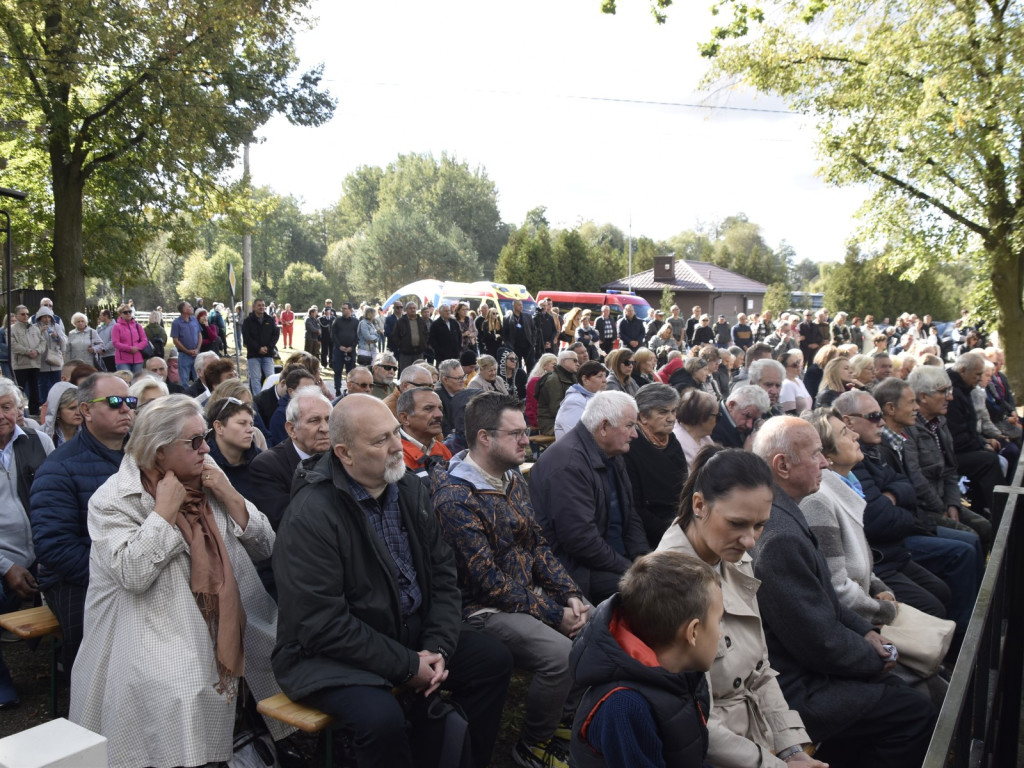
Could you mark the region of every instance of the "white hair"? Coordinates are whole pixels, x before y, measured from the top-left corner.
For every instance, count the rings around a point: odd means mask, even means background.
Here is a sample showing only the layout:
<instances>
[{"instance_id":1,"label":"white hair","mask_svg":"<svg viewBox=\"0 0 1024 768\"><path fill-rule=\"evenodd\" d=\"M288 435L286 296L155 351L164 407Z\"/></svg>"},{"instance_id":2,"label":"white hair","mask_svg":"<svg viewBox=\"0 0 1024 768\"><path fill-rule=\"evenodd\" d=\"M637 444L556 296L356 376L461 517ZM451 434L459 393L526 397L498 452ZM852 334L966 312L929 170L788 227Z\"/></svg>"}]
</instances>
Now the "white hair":
<instances>
[{"instance_id":1,"label":"white hair","mask_svg":"<svg viewBox=\"0 0 1024 768\"><path fill-rule=\"evenodd\" d=\"M907 383L917 396L934 393L943 388L951 386L951 382L947 373L943 368L936 366L926 366L920 365L914 367L907 377Z\"/></svg>"},{"instance_id":2,"label":"white hair","mask_svg":"<svg viewBox=\"0 0 1024 768\"><path fill-rule=\"evenodd\" d=\"M300 420L302 408L303 401L321 401L325 403L330 407L332 402L324 395L319 387L315 385L309 385L300 388L293 393L285 411L286 422L294 424Z\"/></svg>"},{"instance_id":3,"label":"white hair","mask_svg":"<svg viewBox=\"0 0 1024 768\"><path fill-rule=\"evenodd\" d=\"M156 465L157 451L181 438L182 425L189 418L195 416L204 417L201 407L195 399L186 395L176 394L160 398L152 402L136 415L129 440L125 447L125 452L134 459L140 469L153 469Z\"/></svg>"},{"instance_id":4,"label":"white hair","mask_svg":"<svg viewBox=\"0 0 1024 768\"><path fill-rule=\"evenodd\" d=\"M592 433L605 421L617 427L623 419L629 418L628 414L632 414L632 418L636 418L638 411L635 401L632 396L620 391L606 391L598 393L588 401L580 420L588 431Z\"/></svg>"},{"instance_id":5,"label":"white hair","mask_svg":"<svg viewBox=\"0 0 1024 768\"><path fill-rule=\"evenodd\" d=\"M727 398L727 405L732 404L740 408L745 408L751 406L755 406L763 413L769 411L771 407L769 396L766 391L759 386L753 384L749 384L738 387L729 394Z\"/></svg>"},{"instance_id":6,"label":"white hair","mask_svg":"<svg viewBox=\"0 0 1024 768\"><path fill-rule=\"evenodd\" d=\"M780 363L771 359L761 359L751 363L748 369L749 382L754 385L760 384L763 373L767 368L775 369L784 381L786 376L785 367Z\"/></svg>"},{"instance_id":7,"label":"white hair","mask_svg":"<svg viewBox=\"0 0 1024 768\"><path fill-rule=\"evenodd\" d=\"M196 356L194 363L194 368L199 375L205 369L206 365L214 360L219 359L218 353L211 351L205 351Z\"/></svg>"},{"instance_id":8,"label":"white hair","mask_svg":"<svg viewBox=\"0 0 1024 768\"><path fill-rule=\"evenodd\" d=\"M795 458L794 441L794 434L802 429L814 430L809 424L800 418L792 416L779 416L767 420L754 435L750 451L771 465L775 456L782 455L791 460Z\"/></svg>"}]
</instances>

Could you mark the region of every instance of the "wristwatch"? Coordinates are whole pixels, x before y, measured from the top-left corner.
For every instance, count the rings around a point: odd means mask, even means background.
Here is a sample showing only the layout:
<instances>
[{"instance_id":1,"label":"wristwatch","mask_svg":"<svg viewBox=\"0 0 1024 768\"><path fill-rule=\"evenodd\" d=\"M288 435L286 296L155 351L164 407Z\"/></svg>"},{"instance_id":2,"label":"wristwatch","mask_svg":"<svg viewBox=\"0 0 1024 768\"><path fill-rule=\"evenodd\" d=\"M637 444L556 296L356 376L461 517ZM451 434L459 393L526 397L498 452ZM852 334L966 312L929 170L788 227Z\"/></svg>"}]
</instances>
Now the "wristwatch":
<instances>
[{"instance_id":1,"label":"wristwatch","mask_svg":"<svg viewBox=\"0 0 1024 768\"><path fill-rule=\"evenodd\" d=\"M786 761L790 757L804 750L801 745L794 745L783 750L776 754L776 757L781 760Z\"/></svg>"}]
</instances>

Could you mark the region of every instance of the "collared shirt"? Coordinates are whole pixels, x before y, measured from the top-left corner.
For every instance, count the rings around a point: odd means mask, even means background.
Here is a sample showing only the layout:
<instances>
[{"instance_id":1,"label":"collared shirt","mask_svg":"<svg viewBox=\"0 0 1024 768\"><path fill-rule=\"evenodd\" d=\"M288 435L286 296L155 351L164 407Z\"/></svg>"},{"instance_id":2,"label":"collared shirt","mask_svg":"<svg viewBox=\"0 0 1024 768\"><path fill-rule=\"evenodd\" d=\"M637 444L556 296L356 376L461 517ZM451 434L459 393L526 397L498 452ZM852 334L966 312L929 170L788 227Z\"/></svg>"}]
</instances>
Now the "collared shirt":
<instances>
[{"instance_id":1,"label":"collared shirt","mask_svg":"<svg viewBox=\"0 0 1024 768\"><path fill-rule=\"evenodd\" d=\"M13 454L13 450L14 444L19 437L26 434L16 423L13 432L6 446L0 452L0 460L5 471L9 471Z\"/></svg>"},{"instance_id":2,"label":"collared shirt","mask_svg":"<svg viewBox=\"0 0 1024 768\"><path fill-rule=\"evenodd\" d=\"M946 459L942 446L941 441L938 434L938 430L941 424L940 419L937 417L931 420L927 420L919 413L916 418L918 424L924 426L932 436L940 453Z\"/></svg>"},{"instance_id":3,"label":"collared shirt","mask_svg":"<svg viewBox=\"0 0 1024 768\"><path fill-rule=\"evenodd\" d=\"M415 613L422 604L422 595L412 557L408 536L402 522L397 483L389 483L380 499L374 498L356 481L345 472L354 498L359 503L378 538L386 547L397 570L402 617L407 617Z\"/></svg>"},{"instance_id":4,"label":"collared shirt","mask_svg":"<svg viewBox=\"0 0 1024 768\"><path fill-rule=\"evenodd\" d=\"M892 430L887 426L883 424L882 432L882 436L894 450L898 454L902 457L904 447L903 444L906 439L903 435Z\"/></svg>"},{"instance_id":5,"label":"collared shirt","mask_svg":"<svg viewBox=\"0 0 1024 768\"><path fill-rule=\"evenodd\" d=\"M192 315L186 320L179 316L172 323L171 335L172 339L177 339L188 349L195 349L200 346L199 339L201 331L199 322ZM179 354L184 354L179 350Z\"/></svg>"}]
</instances>

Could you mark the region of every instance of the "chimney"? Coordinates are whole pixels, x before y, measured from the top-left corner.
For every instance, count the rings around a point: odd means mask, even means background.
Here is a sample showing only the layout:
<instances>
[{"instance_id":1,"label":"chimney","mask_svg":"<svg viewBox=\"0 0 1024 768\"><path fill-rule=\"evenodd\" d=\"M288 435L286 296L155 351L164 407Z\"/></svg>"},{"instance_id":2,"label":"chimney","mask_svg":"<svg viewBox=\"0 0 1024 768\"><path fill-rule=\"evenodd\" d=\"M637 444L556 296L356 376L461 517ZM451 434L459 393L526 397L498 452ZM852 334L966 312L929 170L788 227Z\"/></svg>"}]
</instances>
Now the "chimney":
<instances>
[{"instance_id":1,"label":"chimney","mask_svg":"<svg viewBox=\"0 0 1024 768\"><path fill-rule=\"evenodd\" d=\"M657 282L671 282L675 280L674 265L674 253L667 256L654 256L654 280Z\"/></svg>"}]
</instances>

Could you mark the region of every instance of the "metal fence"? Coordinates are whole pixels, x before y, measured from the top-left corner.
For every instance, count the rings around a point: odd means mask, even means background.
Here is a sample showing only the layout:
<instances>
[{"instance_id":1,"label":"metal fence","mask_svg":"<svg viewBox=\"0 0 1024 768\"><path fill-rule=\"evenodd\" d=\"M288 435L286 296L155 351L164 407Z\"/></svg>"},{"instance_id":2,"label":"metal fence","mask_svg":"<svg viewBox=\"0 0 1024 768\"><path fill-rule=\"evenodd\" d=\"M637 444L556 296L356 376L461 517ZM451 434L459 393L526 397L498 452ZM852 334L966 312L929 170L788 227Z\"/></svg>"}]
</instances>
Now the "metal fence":
<instances>
[{"instance_id":1,"label":"metal fence","mask_svg":"<svg viewBox=\"0 0 1024 768\"><path fill-rule=\"evenodd\" d=\"M975 607L922 768L1006 768L1017 765L1024 655L1024 554L1019 545L1024 525L1024 463L1023 459L1017 469L1013 486L997 486L993 523L998 525L998 530Z\"/></svg>"}]
</instances>

